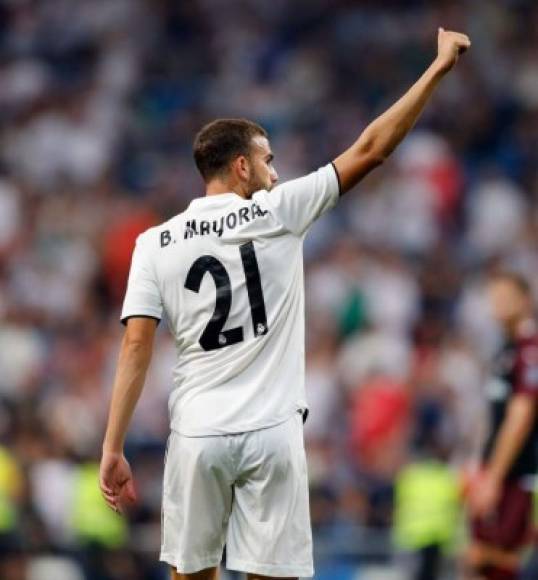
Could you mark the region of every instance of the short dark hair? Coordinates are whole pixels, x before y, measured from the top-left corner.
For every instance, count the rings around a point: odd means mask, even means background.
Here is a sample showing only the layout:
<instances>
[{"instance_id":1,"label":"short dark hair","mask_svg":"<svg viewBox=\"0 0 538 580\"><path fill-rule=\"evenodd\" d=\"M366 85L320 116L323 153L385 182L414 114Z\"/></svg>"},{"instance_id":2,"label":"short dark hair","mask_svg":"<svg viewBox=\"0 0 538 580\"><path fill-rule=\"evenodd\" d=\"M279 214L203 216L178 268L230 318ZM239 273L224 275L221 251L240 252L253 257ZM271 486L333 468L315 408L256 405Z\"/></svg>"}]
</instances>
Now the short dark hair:
<instances>
[{"instance_id":1,"label":"short dark hair","mask_svg":"<svg viewBox=\"0 0 538 580\"><path fill-rule=\"evenodd\" d=\"M241 155L250 156L252 138L259 135L264 137L268 136L266 130L256 123L246 119L217 119L203 127L196 135L193 146L194 159L197 167L205 181L209 181L216 176L225 172L231 161Z\"/></svg>"},{"instance_id":2,"label":"short dark hair","mask_svg":"<svg viewBox=\"0 0 538 580\"><path fill-rule=\"evenodd\" d=\"M490 276L490 282L497 282L497 281L510 283L520 291L523 295L527 296L531 296L532 292L531 286L529 282L523 275L518 272L507 270L497 270L492 272Z\"/></svg>"}]
</instances>

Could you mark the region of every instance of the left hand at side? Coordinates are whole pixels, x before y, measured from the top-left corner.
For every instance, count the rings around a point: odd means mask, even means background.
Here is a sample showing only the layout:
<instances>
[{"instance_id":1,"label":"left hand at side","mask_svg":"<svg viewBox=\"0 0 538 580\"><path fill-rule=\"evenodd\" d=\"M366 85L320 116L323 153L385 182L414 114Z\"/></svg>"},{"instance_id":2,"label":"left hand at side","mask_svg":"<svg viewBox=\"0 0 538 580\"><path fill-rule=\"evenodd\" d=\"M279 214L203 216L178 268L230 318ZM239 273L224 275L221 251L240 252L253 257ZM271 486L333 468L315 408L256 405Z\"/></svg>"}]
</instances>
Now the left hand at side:
<instances>
[{"instance_id":1,"label":"left hand at side","mask_svg":"<svg viewBox=\"0 0 538 580\"><path fill-rule=\"evenodd\" d=\"M109 506L118 513L122 513L127 504L133 504L136 500L136 496L131 469L126 459L122 453L116 453L108 451L103 451L100 467L100 486L103 497Z\"/></svg>"}]
</instances>

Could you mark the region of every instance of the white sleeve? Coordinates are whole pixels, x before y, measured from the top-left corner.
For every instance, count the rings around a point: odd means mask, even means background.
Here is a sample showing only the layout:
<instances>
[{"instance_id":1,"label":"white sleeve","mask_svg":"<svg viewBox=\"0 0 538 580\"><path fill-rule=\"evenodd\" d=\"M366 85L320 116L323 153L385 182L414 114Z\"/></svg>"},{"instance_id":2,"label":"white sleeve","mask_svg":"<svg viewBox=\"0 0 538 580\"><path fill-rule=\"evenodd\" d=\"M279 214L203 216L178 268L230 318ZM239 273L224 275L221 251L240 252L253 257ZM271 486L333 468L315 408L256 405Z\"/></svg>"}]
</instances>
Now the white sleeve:
<instances>
[{"instance_id":1,"label":"white sleeve","mask_svg":"<svg viewBox=\"0 0 538 580\"><path fill-rule=\"evenodd\" d=\"M285 228L297 235L301 235L305 233L312 223L327 211L336 205L340 195L340 187L339 180L335 167L331 163L305 176L289 181L277 186L272 191L261 191L254 194L254 199L261 202Z\"/></svg>"},{"instance_id":2,"label":"white sleeve","mask_svg":"<svg viewBox=\"0 0 538 580\"><path fill-rule=\"evenodd\" d=\"M149 317L160 320L163 312L162 302L158 286L150 259L148 251L141 236L139 236L133 253L126 294L124 300L121 316L122 323L126 323L127 319L134 317Z\"/></svg>"}]
</instances>

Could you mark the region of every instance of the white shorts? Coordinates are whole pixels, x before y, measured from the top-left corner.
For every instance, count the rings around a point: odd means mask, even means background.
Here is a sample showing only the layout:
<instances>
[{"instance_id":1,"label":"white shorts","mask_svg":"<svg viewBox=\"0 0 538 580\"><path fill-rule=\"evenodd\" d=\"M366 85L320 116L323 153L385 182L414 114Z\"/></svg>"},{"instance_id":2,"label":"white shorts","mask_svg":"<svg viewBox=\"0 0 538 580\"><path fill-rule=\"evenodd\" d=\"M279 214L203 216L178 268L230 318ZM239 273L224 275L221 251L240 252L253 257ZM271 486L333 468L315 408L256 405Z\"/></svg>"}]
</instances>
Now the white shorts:
<instances>
[{"instance_id":1,"label":"white shorts","mask_svg":"<svg viewBox=\"0 0 538 580\"><path fill-rule=\"evenodd\" d=\"M200 437L184 437L173 430L170 436L165 461L163 492L161 561L167 562L181 573L191 573L220 564L224 547L226 543L226 567L231 570L281 577L313 577L312 541L309 508L308 487L301 414L296 413L285 422L269 428L229 435Z\"/></svg>"}]
</instances>

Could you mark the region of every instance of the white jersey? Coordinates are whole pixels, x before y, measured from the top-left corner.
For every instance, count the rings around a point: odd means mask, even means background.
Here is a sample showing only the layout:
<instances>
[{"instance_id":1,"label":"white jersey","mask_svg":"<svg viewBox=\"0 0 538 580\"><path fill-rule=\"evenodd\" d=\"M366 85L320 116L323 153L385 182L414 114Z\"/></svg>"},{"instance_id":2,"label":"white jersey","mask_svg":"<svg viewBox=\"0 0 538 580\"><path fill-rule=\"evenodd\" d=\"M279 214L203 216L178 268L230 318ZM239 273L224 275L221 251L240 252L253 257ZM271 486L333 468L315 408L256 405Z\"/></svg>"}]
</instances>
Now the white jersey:
<instances>
[{"instance_id":1,"label":"white jersey","mask_svg":"<svg viewBox=\"0 0 538 580\"><path fill-rule=\"evenodd\" d=\"M272 426L284 421L298 410L307 408L304 384L304 320L303 241L310 225L337 202L339 195L338 175L330 164L308 175L282 184L269 191L257 191L249 201L232 192L194 199L185 211L159 226L150 229L138 237L132 261L127 291L122 312L122 322L131 317L146 316L160 319L165 312L177 349L177 359L169 402L171 428L186 436L201 436L238 433Z\"/></svg>"}]
</instances>

